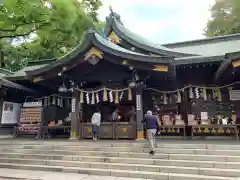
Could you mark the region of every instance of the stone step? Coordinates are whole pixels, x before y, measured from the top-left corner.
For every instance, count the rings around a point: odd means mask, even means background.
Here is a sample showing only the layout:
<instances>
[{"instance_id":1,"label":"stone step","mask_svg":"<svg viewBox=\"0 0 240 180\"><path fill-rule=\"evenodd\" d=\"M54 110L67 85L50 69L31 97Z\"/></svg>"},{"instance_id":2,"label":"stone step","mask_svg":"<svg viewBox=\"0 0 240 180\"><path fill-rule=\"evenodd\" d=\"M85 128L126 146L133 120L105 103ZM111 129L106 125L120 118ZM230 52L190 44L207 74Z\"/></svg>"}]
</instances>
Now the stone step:
<instances>
[{"instance_id":1,"label":"stone step","mask_svg":"<svg viewBox=\"0 0 240 180\"><path fill-rule=\"evenodd\" d=\"M147 153L149 152L149 148L144 148L114 147L98 147L84 146L68 147L60 146L62 147L50 146L42 146L37 148L35 147L31 147L25 146L27 147L16 147L12 148L8 147L0 147L0 152L7 152L5 151L12 152L23 152L21 151L28 152L33 152L35 153L42 152L46 153L53 152L57 154L61 153L68 154L78 154L82 152L83 151L94 151L115 152L130 152L143 153ZM220 150L200 149L179 149L161 148L157 148L155 149L156 153L179 154L189 154L210 155L225 155L236 156L240 156L240 151L238 150Z\"/></svg>"},{"instance_id":2,"label":"stone step","mask_svg":"<svg viewBox=\"0 0 240 180\"><path fill-rule=\"evenodd\" d=\"M123 147L144 148L148 148L148 144L146 140L142 141L143 142L130 141L125 143L120 141L101 141L94 143L96 142L88 141L73 141L75 142L68 141L64 142L58 141L44 141L40 140L34 141L18 141L14 140L10 141L2 140L4 141L0 141L0 146L3 147L32 147L34 148L46 146L59 147L63 146L74 147L81 146L102 147ZM194 142L192 144L191 141L186 141L186 143L178 144L176 143L170 144L166 142L157 141L157 147L162 148L169 148L178 149L176 148L185 149L200 149L221 150L240 150L240 145L232 144L198 144Z\"/></svg>"},{"instance_id":3,"label":"stone step","mask_svg":"<svg viewBox=\"0 0 240 180\"><path fill-rule=\"evenodd\" d=\"M105 158L107 157L93 156L80 156L58 155L50 155L38 154L40 155L34 154L27 154L27 155L19 153L10 153L12 154L6 153L8 154L1 154L1 158L31 158L49 160L57 160L74 161L78 161L85 162L83 161L94 162L101 162L118 163L133 164L138 163L144 165L157 165L176 166L191 167L212 168L224 168L235 169L239 169L240 162L227 162L211 161L207 161L187 160L189 161L183 160L161 159L154 159L154 157L149 156L149 158L129 158L111 157Z\"/></svg>"},{"instance_id":4,"label":"stone step","mask_svg":"<svg viewBox=\"0 0 240 180\"><path fill-rule=\"evenodd\" d=\"M171 166L161 165L163 166L155 165L150 165L132 164L110 163L87 162L70 161L52 160L27 159L5 158L4 158L0 158L0 162L2 163L15 164L44 165L51 166L60 166L64 164L65 167L89 168L104 169L113 169L117 170L119 169L123 170L147 172L155 172L172 173L191 174L198 175L215 176L234 177L238 177L240 172L240 170L238 169L230 169L208 168L186 167Z\"/></svg>"},{"instance_id":5,"label":"stone step","mask_svg":"<svg viewBox=\"0 0 240 180\"><path fill-rule=\"evenodd\" d=\"M81 157L80 155L75 155L53 154L49 154L51 153L45 154L41 153L41 154L26 153L22 152L14 153L9 153L5 152L7 153L0 153L0 157L10 157L27 158L45 159L66 160L74 160L89 161L110 162L119 163L117 162L124 163L136 163L154 164L154 161L160 161L161 159L176 160L181 160L206 161L231 162L240 162L240 156L234 156L212 155L201 155L181 154L182 155L176 154L157 154L153 156L149 155L145 153L116 153L115 156L105 152L94 152L89 155L89 152L85 152L86 156L82 151Z\"/></svg>"},{"instance_id":6,"label":"stone step","mask_svg":"<svg viewBox=\"0 0 240 180\"><path fill-rule=\"evenodd\" d=\"M62 155L60 154L69 155L74 155L99 156L122 157L128 157L126 156L137 157L148 157L148 151L150 150L144 149L142 150L147 152L122 151L114 149L102 150L90 150L86 149L72 150L58 150L32 149L5 149L0 148L0 153L6 153L4 152L13 153L19 153L46 154L51 154ZM233 150L231 151L223 151L223 150L214 151L203 150L195 151L194 150L188 151L179 150L179 153L177 150L167 149L156 149L156 153L155 157L163 159L172 155L180 155L178 156L187 155L191 155L191 157L194 155L199 155L205 157L209 155L211 156L215 156L217 155L221 157L228 157L235 156L233 157L239 156L240 158L240 151Z\"/></svg>"},{"instance_id":7,"label":"stone step","mask_svg":"<svg viewBox=\"0 0 240 180\"><path fill-rule=\"evenodd\" d=\"M212 176L196 175L192 174L172 173L157 172L135 171L123 170L107 169L89 168L73 167L53 166L47 165L19 164L1 163L3 162L0 163L0 168L20 169L25 170L33 170L62 172L73 173L90 174L94 175L111 176L121 177L140 178L144 178L160 180L213 180L236 180L236 177L230 177Z\"/></svg>"}]
</instances>

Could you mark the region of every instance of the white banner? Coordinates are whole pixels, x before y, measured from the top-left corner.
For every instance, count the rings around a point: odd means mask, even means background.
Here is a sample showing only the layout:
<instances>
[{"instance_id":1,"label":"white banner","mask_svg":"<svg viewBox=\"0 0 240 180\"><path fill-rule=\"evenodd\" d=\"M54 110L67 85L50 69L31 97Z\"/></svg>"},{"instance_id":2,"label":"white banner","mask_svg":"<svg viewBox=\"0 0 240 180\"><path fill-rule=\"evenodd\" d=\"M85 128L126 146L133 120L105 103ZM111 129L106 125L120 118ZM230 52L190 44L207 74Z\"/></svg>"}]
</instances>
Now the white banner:
<instances>
[{"instance_id":1,"label":"white banner","mask_svg":"<svg viewBox=\"0 0 240 180\"><path fill-rule=\"evenodd\" d=\"M17 124L19 122L20 116L20 110L21 104L9 102L4 102L3 105L2 113L1 124Z\"/></svg>"}]
</instances>

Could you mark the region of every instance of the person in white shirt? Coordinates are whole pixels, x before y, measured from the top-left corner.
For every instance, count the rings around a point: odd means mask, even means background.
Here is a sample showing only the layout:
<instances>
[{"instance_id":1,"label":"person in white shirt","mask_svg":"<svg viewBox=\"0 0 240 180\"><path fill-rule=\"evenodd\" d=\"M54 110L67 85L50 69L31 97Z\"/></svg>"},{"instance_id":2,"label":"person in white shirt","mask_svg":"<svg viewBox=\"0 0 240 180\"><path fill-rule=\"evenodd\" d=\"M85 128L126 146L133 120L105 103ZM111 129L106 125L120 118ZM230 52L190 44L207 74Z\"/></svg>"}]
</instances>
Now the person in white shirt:
<instances>
[{"instance_id":1,"label":"person in white shirt","mask_svg":"<svg viewBox=\"0 0 240 180\"><path fill-rule=\"evenodd\" d=\"M93 140L96 141L97 141L98 135L98 130L101 123L101 114L99 109L97 109L95 113L92 115L91 122L92 126Z\"/></svg>"}]
</instances>

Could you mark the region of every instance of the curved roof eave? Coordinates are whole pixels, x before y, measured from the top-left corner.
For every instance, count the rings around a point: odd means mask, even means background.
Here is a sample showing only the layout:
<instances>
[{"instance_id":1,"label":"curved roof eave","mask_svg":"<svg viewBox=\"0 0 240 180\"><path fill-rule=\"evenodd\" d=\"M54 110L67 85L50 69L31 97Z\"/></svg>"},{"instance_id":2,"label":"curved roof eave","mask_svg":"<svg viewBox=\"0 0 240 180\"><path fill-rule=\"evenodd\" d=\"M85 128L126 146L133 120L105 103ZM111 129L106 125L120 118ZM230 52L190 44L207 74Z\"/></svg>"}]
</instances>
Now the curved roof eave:
<instances>
[{"instance_id":1,"label":"curved roof eave","mask_svg":"<svg viewBox=\"0 0 240 180\"><path fill-rule=\"evenodd\" d=\"M188 65L193 64L210 63L220 63L224 61L225 57L225 55L221 55L217 56L191 56L187 57L175 58L175 61L174 61L176 65Z\"/></svg>"},{"instance_id":2,"label":"curved roof eave","mask_svg":"<svg viewBox=\"0 0 240 180\"><path fill-rule=\"evenodd\" d=\"M143 37L140 37L124 27L121 23L119 23L117 19L113 17L112 23L110 20L109 24L110 23L106 29L108 34L110 31L110 27L109 29L110 25L117 35L118 35L129 43L141 49L148 51L148 52L157 54L162 55L178 57L194 56L197 54L184 53L176 51L173 50L160 45L149 41L150 40L143 39Z\"/></svg>"},{"instance_id":3,"label":"curved roof eave","mask_svg":"<svg viewBox=\"0 0 240 180\"><path fill-rule=\"evenodd\" d=\"M232 64L233 60L234 60L240 57L240 51L236 51L238 52L226 53L225 55L225 59L222 63L217 70L215 74L215 80L218 80L229 67Z\"/></svg>"},{"instance_id":4,"label":"curved roof eave","mask_svg":"<svg viewBox=\"0 0 240 180\"><path fill-rule=\"evenodd\" d=\"M116 56L121 57L124 59L129 59L129 60L142 62L158 64L166 64L171 65L173 62L174 58L172 57L168 57L154 56L146 55L134 52L121 47L111 42L97 33L95 30L88 30L89 31L86 31L84 37L83 35L82 43L66 55L59 60L51 63L50 64L40 68L33 71L26 71L27 75L32 76L40 74L44 72L49 71L57 67L62 67L68 64L69 63L74 63L78 59L74 57L76 57L81 53L86 51L92 46L94 46L98 48L103 51Z\"/></svg>"},{"instance_id":5,"label":"curved roof eave","mask_svg":"<svg viewBox=\"0 0 240 180\"><path fill-rule=\"evenodd\" d=\"M0 84L7 87L18 89L29 92L37 92L33 90L22 85L15 83L4 78L0 77Z\"/></svg>"}]
</instances>

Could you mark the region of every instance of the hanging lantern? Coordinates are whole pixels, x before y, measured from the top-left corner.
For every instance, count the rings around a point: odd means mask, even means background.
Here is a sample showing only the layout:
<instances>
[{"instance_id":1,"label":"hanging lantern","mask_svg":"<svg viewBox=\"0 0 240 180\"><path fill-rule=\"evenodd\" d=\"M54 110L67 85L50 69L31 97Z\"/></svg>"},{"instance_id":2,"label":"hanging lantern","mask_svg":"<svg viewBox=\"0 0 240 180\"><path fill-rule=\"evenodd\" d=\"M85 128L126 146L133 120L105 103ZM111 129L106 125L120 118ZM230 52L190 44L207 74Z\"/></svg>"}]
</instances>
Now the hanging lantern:
<instances>
[{"instance_id":1,"label":"hanging lantern","mask_svg":"<svg viewBox=\"0 0 240 180\"><path fill-rule=\"evenodd\" d=\"M163 95L163 104L168 104L167 101L167 96L165 92Z\"/></svg>"},{"instance_id":2,"label":"hanging lantern","mask_svg":"<svg viewBox=\"0 0 240 180\"><path fill-rule=\"evenodd\" d=\"M95 104L95 96L93 91L92 94L91 103L92 105Z\"/></svg>"},{"instance_id":3,"label":"hanging lantern","mask_svg":"<svg viewBox=\"0 0 240 180\"><path fill-rule=\"evenodd\" d=\"M90 103L89 93L87 91L86 96L86 100L87 104L91 104Z\"/></svg>"},{"instance_id":4,"label":"hanging lantern","mask_svg":"<svg viewBox=\"0 0 240 180\"><path fill-rule=\"evenodd\" d=\"M110 102L113 102L113 96L112 91L109 91L109 98Z\"/></svg>"},{"instance_id":5,"label":"hanging lantern","mask_svg":"<svg viewBox=\"0 0 240 180\"><path fill-rule=\"evenodd\" d=\"M217 95L217 99L220 103L222 100L222 96L221 91L218 87L217 91L218 97Z\"/></svg>"},{"instance_id":6,"label":"hanging lantern","mask_svg":"<svg viewBox=\"0 0 240 180\"><path fill-rule=\"evenodd\" d=\"M84 102L84 96L83 98L84 94L83 90L80 90L80 103L83 104Z\"/></svg>"},{"instance_id":7,"label":"hanging lantern","mask_svg":"<svg viewBox=\"0 0 240 180\"><path fill-rule=\"evenodd\" d=\"M203 98L205 102L207 99L207 93L206 88L203 88Z\"/></svg>"},{"instance_id":8,"label":"hanging lantern","mask_svg":"<svg viewBox=\"0 0 240 180\"><path fill-rule=\"evenodd\" d=\"M193 90L192 87L189 87L189 98L192 99L194 98Z\"/></svg>"},{"instance_id":9,"label":"hanging lantern","mask_svg":"<svg viewBox=\"0 0 240 180\"><path fill-rule=\"evenodd\" d=\"M121 93L119 99L121 101L123 97L124 93L124 91L121 91Z\"/></svg>"},{"instance_id":10,"label":"hanging lantern","mask_svg":"<svg viewBox=\"0 0 240 180\"><path fill-rule=\"evenodd\" d=\"M119 99L118 92L116 89L115 94L115 104L118 104L119 103Z\"/></svg>"},{"instance_id":11,"label":"hanging lantern","mask_svg":"<svg viewBox=\"0 0 240 180\"><path fill-rule=\"evenodd\" d=\"M181 94L179 90L177 93L177 103L181 103Z\"/></svg>"},{"instance_id":12,"label":"hanging lantern","mask_svg":"<svg viewBox=\"0 0 240 180\"><path fill-rule=\"evenodd\" d=\"M103 96L103 100L104 102L108 100L107 93L106 87L105 89L104 87Z\"/></svg>"},{"instance_id":13,"label":"hanging lantern","mask_svg":"<svg viewBox=\"0 0 240 180\"><path fill-rule=\"evenodd\" d=\"M199 89L196 87L195 90L196 98L199 99L200 97Z\"/></svg>"},{"instance_id":14,"label":"hanging lantern","mask_svg":"<svg viewBox=\"0 0 240 180\"><path fill-rule=\"evenodd\" d=\"M99 94L97 92L96 95L96 102L99 103L100 102L99 98Z\"/></svg>"},{"instance_id":15,"label":"hanging lantern","mask_svg":"<svg viewBox=\"0 0 240 180\"><path fill-rule=\"evenodd\" d=\"M132 93L131 88L128 88L128 100L131 101L132 101Z\"/></svg>"}]
</instances>

